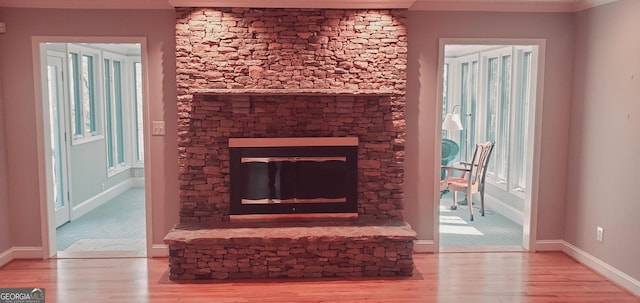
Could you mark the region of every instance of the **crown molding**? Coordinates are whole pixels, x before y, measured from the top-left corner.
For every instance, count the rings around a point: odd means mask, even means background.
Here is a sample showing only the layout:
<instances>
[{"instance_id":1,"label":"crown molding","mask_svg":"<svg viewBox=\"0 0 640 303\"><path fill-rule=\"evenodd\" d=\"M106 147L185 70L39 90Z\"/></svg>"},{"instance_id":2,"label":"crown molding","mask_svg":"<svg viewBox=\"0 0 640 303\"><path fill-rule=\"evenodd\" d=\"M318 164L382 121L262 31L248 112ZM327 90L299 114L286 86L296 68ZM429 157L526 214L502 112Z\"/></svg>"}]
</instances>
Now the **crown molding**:
<instances>
[{"instance_id":1,"label":"crown molding","mask_svg":"<svg viewBox=\"0 0 640 303\"><path fill-rule=\"evenodd\" d=\"M396 9L400 8L405 9L410 7L416 0L327 0L323 1L293 0L277 0L273 1L255 0L168 0L170 4L176 7L243 7L266 8L301 8L350 9L362 9L366 8L373 9Z\"/></svg>"},{"instance_id":2,"label":"crown molding","mask_svg":"<svg viewBox=\"0 0 640 303\"><path fill-rule=\"evenodd\" d=\"M450 0L416 0L414 4L408 9L420 11L472 11L495 12L576 12L617 1L618 0L526 0L522 1L506 0L460 0L456 1Z\"/></svg>"},{"instance_id":3,"label":"crown molding","mask_svg":"<svg viewBox=\"0 0 640 303\"><path fill-rule=\"evenodd\" d=\"M176 7L246 7L269 8L300 8L355 9L407 9L421 11L473 11L496 12L576 12L617 1L618 0L330 0L320 1L298 0L156 0L18 0L0 0L0 7L78 9L172 9Z\"/></svg>"},{"instance_id":4,"label":"crown molding","mask_svg":"<svg viewBox=\"0 0 640 303\"><path fill-rule=\"evenodd\" d=\"M582 1L577 1L577 2L574 7L574 8L576 12L607 4L619 1L617 0L580 0Z\"/></svg>"},{"instance_id":5,"label":"crown molding","mask_svg":"<svg viewBox=\"0 0 640 303\"><path fill-rule=\"evenodd\" d=\"M103 0L0 0L0 7L29 8L62 9L173 9L173 6L166 0L111 0L107 1Z\"/></svg>"}]
</instances>

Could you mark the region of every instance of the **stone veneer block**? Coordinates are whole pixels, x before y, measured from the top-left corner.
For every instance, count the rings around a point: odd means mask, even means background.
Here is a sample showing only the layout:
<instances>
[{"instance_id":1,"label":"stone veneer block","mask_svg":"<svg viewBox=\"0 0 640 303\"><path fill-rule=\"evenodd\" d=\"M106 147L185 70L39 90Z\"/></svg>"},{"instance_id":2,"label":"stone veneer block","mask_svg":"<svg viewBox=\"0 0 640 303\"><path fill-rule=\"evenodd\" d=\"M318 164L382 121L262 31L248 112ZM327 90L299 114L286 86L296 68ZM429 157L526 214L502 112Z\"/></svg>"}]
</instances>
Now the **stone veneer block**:
<instances>
[{"instance_id":1,"label":"stone veneer block","mask_svg":"<svg viewBox=\"0 0 640 303\"><path fill-rule=\"evenodd\" d=\"M179 224L168 233L164 240L169 246L170 280L201 280L224 279L267 278L351 277L400 276L411 276L413 272L413 242L417 235L406 222L394 221L377 224L324 224L316 222L307 226L281 224L277 226L258 225L218 226L205 226L197 224Z\"/></svg>"}]
</instances>

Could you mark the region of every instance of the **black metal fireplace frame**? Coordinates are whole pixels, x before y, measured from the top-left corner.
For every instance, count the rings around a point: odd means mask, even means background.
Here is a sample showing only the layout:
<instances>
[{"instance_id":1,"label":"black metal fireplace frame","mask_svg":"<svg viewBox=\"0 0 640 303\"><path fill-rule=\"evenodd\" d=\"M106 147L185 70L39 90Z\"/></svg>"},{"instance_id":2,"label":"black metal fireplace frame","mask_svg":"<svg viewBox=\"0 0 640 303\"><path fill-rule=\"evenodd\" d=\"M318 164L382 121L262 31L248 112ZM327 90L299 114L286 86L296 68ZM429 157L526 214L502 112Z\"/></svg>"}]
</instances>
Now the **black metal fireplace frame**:
<instances>
[{"instance_id":1,"label":"black metal fireplace frame","mask_svg":"<svg viewBox=\"0 0 640 303\"><path fill-rule=\"evenodd\" d=\"M282 147L230 147L231 196L230 215L265 214L302 214L325 213L357 213L358 179L357 161L358 151L357 146L288 146ZM346 157L346 187L347 191L346 202L297 203L255 204L242 204L242 189L243 183L241 179L242 174L241 159L248 157L252 158L269 157Z\"/></svg>"}]
</instances>

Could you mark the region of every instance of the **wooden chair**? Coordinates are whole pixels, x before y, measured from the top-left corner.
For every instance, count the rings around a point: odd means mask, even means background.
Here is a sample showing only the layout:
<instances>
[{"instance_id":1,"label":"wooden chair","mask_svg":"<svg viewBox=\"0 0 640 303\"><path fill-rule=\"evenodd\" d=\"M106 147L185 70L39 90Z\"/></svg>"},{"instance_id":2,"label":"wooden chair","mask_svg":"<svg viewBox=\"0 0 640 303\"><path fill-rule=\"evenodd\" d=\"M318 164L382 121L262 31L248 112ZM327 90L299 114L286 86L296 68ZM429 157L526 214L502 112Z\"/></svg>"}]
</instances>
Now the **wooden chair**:
<instances>
[{"instance_id":1,"label":"wooden chair","mask_svg":"<svg viewBox=\"0 0 640 303\"><path fill-rule=\"evenodd\" d=\"M480 193L481 215L484 216L484 185L487 167L494 143L492 142L481 143L476 145L471 163L460 162L464 167L443 166L447 171L446 178L441 181L440 190L450 190L453 194L453 203L451 207L452 210L457 209L457 192L463 192L465 193L469 208L470 220L474 221L472 197L472 193ZM463 172L460 177L453 177L452 172L457 171Z\"/></svg>"}]
</instances>

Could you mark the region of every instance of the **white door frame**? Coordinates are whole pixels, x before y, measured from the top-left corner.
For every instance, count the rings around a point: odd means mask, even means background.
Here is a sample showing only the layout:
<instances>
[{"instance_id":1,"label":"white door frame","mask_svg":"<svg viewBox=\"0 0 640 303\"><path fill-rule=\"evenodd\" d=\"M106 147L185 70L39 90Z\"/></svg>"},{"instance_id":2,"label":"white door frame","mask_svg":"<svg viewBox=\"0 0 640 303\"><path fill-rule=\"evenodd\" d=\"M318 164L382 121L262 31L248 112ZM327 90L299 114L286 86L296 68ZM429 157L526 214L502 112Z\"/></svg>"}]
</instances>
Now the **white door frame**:
<instances>
[{"instance_id":1,"label":"white door frame","mask_svg":"<svg viewBox=\"0 0 640 303\"><path fill-rule=\"evenodd\" d=\"M59 68L62 69L57 73L61 76L58 79L60 83L57 88L57 102L56 106L58 113L56 118L57 122L49 120L52 115L43 115L44 125L49 126L54 126L58 137L57 147L59 148L60 162L55 165L60 171L59 176L57 171L51 173L60 177L58 181L60 183L61 195L64 206L58 209L54 208L55 214L55 226L57 227L69 221L70 217L70 213L68 179L68 142L66 138L67 129L66 124L67 112L67 108L64 101L67 95L63 80L64 76L64 67L66 66L65 53L58 51L48 49L41 52L44 64L41 67L41 74L48 73L48 68L50 61L50 57L57 58L61 60ZM43 90L43 102L51 99L50 92L48 88ZM42 88L48 87L48 80L43 77ZM56 184L52 183L48 188L54 188ZM57 195L52 194L53 198Z\"/></svg>"},{"instance_id":2,"label":"white door frame","mask_svg":"<svg viewBox=\"0 0 640 303\"><path fill-rule=\"evenodd\" d=\"M527 186L528 190L525 195L523 226L523 247L532 252L536 252L536 235L538 218L538 197L542 124L543 102L543 94L546 47L546 39L506 39L484 38L440 38L439 43L439 50L437 80L437 104L435 124L436 140L440 141L442 137L442 105L443 83L444 47L448 44L493 45L531 45L538 46L538 60L536 86L536 97L533 104L534 110L530 117L534 123L531 134L528 139L532 147L526 156L527 170L530 172L527 177ZM439 182L434 182L434 212L433 222L434 226L434 252L439 252L440 242L439 236L440 232L440 215ZM434 176L438 176L433 180L440 180L441 144L435 144L436 148L434 155Z\"/></svg>"},{"instance_id":3,"label":"white door frame","mask_svg":"<svg viewBox=\"0 0 640 303\"><path fill-rule=\"evenodd\" d=\"M43 99L43 81L41 73L41 66L47 62L42 62L40 47L41 43L120 43L141 44L141 58L143 74L143 107L144 159L145 167L144 171L145 181L146 256L151 255L152 237L152 207L151 168L149 164L151 159L150 142L150 132L147 126L149 119L148 56L147 42L145 37L85 37L53 36L33 36L32 41L32 51L35 101L36 133L38 160L38 188L40 200L41 228L41 234L43 258L47 259L56 255L57 251L55 241L56 237L55 216L52 202L53 196L50 159L50 149L45 142L50 142L50 135L44 118L48 113L48 109L44 106L48 101Z\"/></svg>"}]
</instances>

